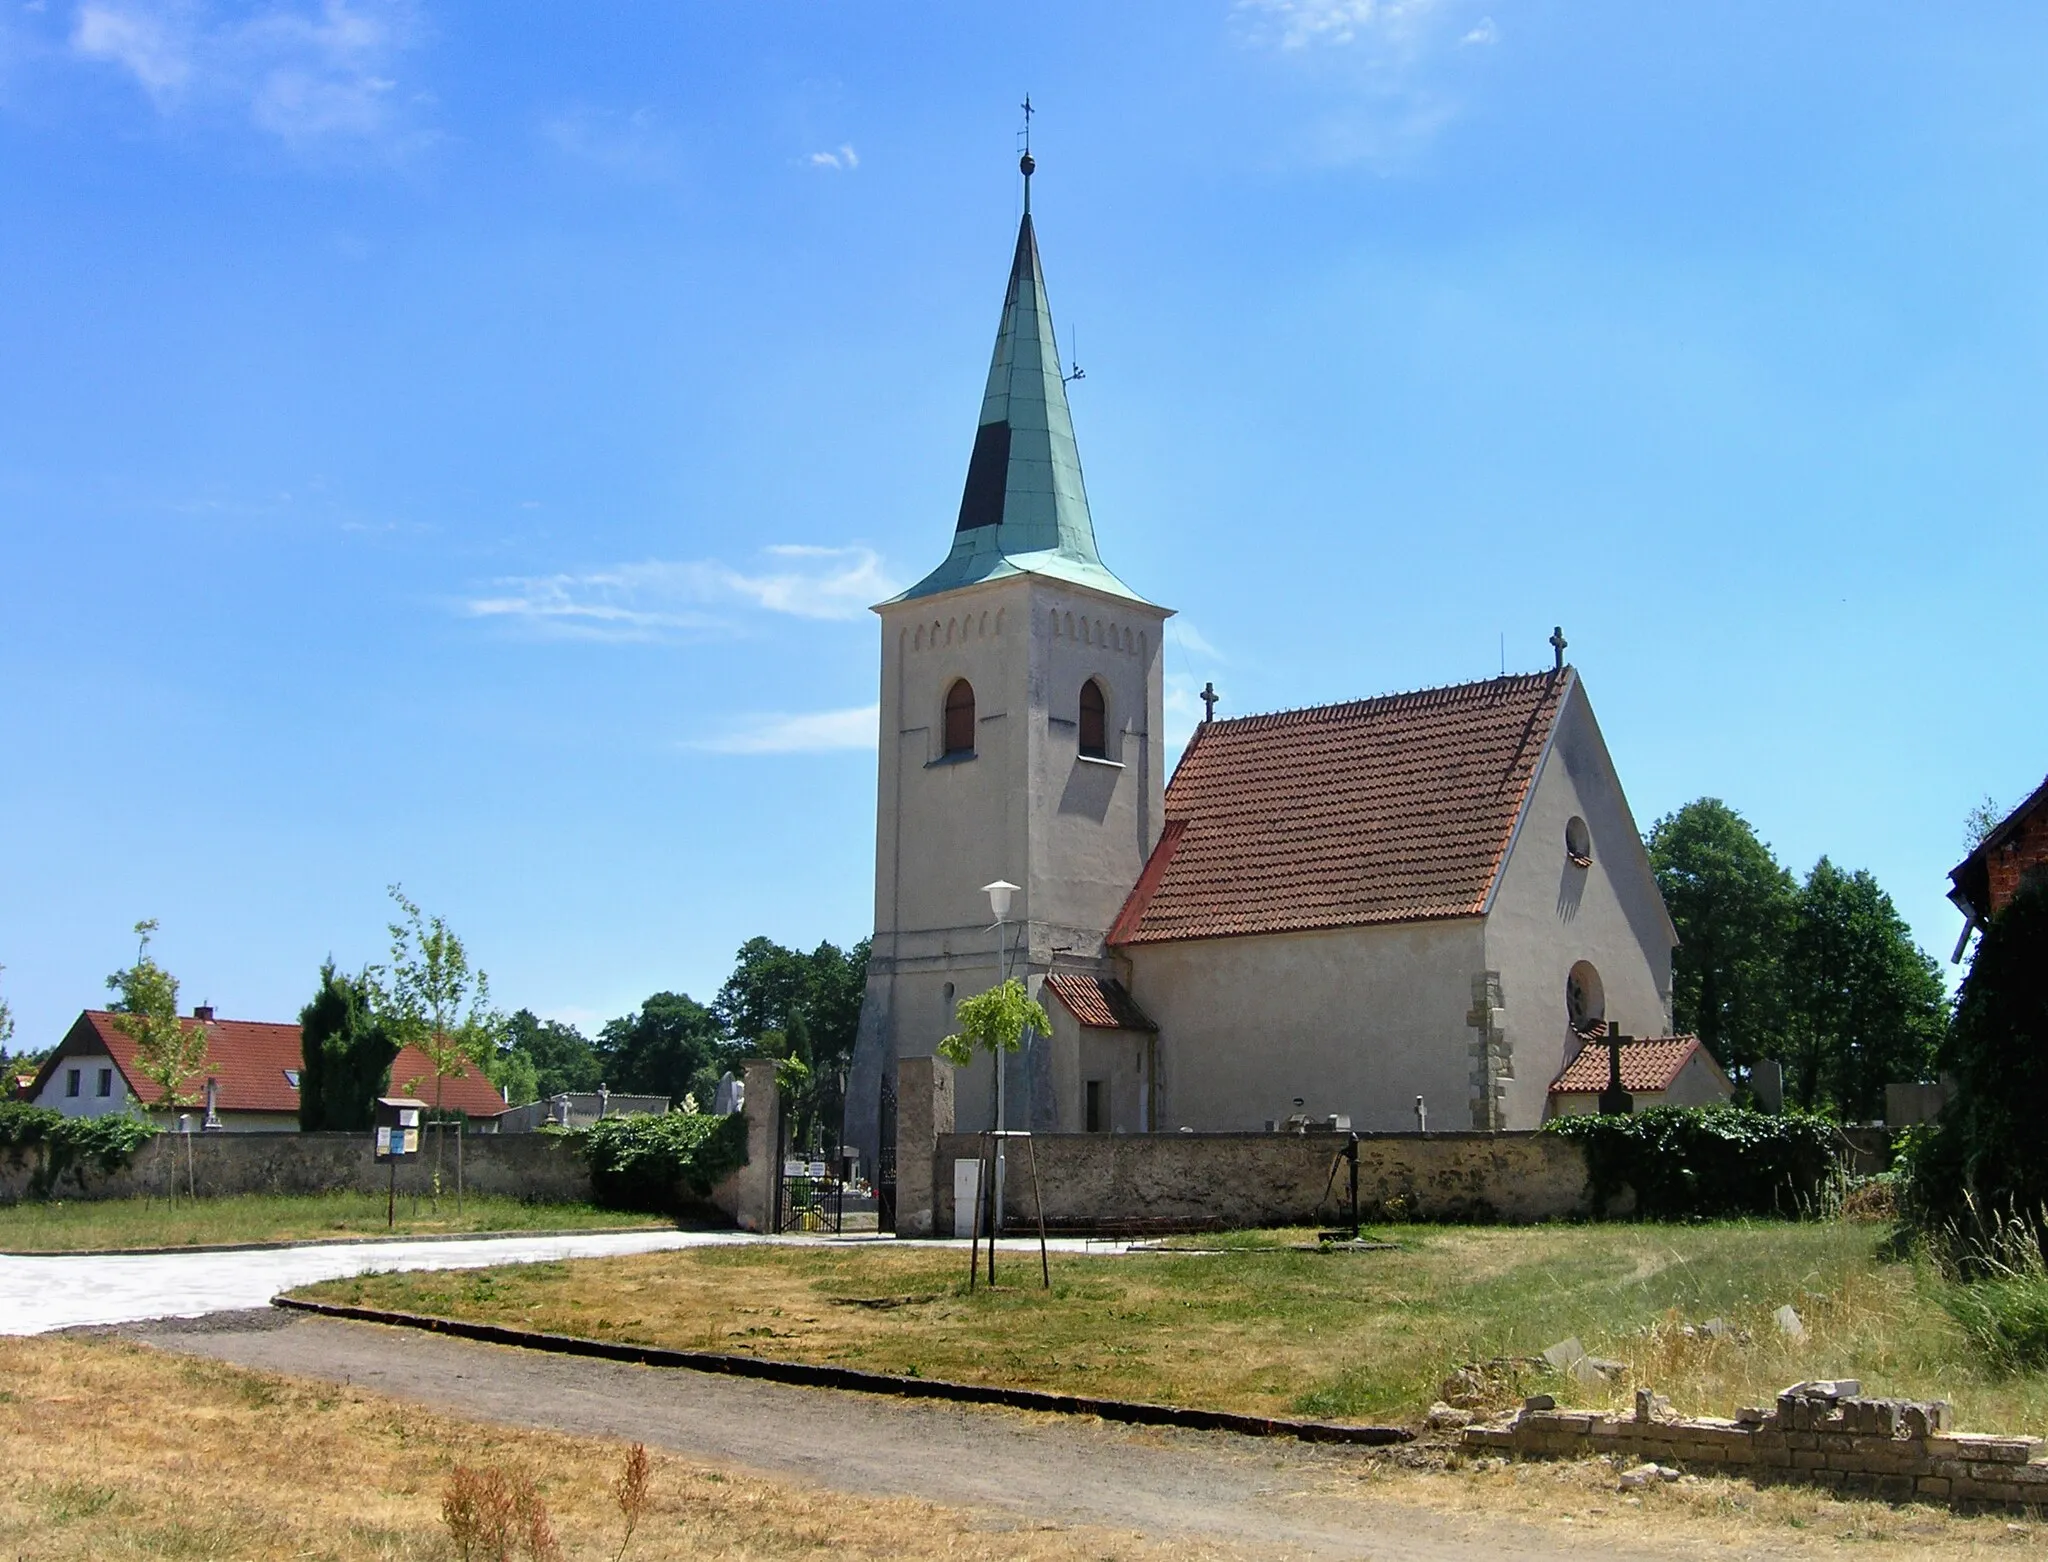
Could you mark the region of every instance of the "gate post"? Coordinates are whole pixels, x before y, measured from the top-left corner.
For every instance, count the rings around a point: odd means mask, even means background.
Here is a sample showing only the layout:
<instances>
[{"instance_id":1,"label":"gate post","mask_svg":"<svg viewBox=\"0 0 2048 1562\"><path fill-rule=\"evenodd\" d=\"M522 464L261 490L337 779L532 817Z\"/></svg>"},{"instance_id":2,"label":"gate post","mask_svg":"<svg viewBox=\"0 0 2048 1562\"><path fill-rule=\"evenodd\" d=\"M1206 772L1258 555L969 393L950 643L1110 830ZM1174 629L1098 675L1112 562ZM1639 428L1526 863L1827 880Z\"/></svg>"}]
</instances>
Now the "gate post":
<instances>
[{"instance_id":1,"label":"gate post","mask_svg":"<svg viewBox=\"0 0 2048 1562\"><path fill-rule=\"evenodd\" d=\"M896 1230L899 1236L927 1238L942 1234L935 1229L937 1152L939 1136L955 1131L954 1067L940 1058L929 1056L901 1058L897 1063Z\"/></svg>"},{"instance_id":2,"label":"gate post","mask_svg":"<svg viewBox=\"0 0 2048 1562\"><path fill-rule=\"evenodd\" d=\"M772 1059L746 1059L742 1064L747 1161L713 1190L710 1202L730 1216L743 1231L772 1232L781 1169L778 1152L781 1107L776 1080L776 1062Z\"/></svg>"}]
</instances>

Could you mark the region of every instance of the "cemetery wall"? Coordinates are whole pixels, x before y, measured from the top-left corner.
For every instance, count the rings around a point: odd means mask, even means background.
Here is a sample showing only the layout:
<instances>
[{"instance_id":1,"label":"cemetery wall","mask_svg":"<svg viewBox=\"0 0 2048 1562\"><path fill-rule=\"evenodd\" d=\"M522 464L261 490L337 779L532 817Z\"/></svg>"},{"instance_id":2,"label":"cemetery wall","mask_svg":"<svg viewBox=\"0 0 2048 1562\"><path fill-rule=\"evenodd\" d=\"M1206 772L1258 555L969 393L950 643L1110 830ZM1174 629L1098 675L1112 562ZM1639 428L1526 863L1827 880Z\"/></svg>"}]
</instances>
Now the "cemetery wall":
<instances>
[{"instance_id":1,"label":"cemetery wall","mask_svg":"<svg viewBox=\"0 0 2048 1562\"><path fill-rule=\"evenodd\" d=\"M128 1166L109 1175L94 1169L68 1172L54 1193L57 1197L92 1200L163 1194L173 1173L180 1193L187 1191L187 1140L191 1152L190 1183L201 1198L248 1194L313 1194L334 1191L386 1192L390 1168L374 1161L369 1133L236 1132L216 1134L160 1135L141 1146ZM465 1189L481 1195L501 1195L539 1202L588 1201L592 1195L590 1176L577 1148L551 1135L467 1135L462 1144ZM430 1147L412 1163L398 1166L397 1185L401 1195L431 1190L434 1155ZM0 1158L0 1201L15 1201L26 1194L33 1165L13 1165ZM452 1134L445 1149L444 1186L452 1193L457 1142Z\"/></svg>"},{"instance_id":2,"label":"cemetery wall","mask_svg":"<svg viewBox=\"0 0 2048 1562\"><path fill-rule=\"evenodd\" d=\"M1030 1165L1035 1156L1047 1222L1064 1229L1209 1225L1224 1228L1329 1223L1348 1210L1348 1168L1339 1160L1348 1136L1328 1132L1121 1135L1042 1134L1012 1143L1005 1198L1008 1221L1017 1230L1036 1220ZM1359 1137L1359 1197L1364 1218L1531 1222L1587 1215L1592 1205L1586 1162L1579 1146L1552 1134L1467 1132L1366 1134ZM980 1135L939 1132L932 1161L929 1226L914 1233L898 1215L902 1234L965 1234L955 1210L955 1188L973 1189L971 1164L981 1152ZM907 1122L898 1146L899 1186L911 1141Z\"/></svg>"},{"instance_id":3,"label":"cemetery wall","mask_svg":"<svg viewBox=\"0 0 2048 1562\"><path fill-rule=\"evenodd\" d=\"M1538 1396L1505 1423L1468 1426L1461 1435L1467 1451L1549 1456L1606 1454L1834 1487L1898 1500L1920 1499L1959 1503L2039 1506L2048 1503L2048 1461L2037 1460L2041 1439L1953 1433L1949 1405L1860 1397L1860 1383L1837 1381L1796 1385L1779 1396L1774 1408L1741 1411L1735 1420L1678 1417L1650 1390L1638 1390L1634 1418L1556 1409L1548 1396Z\"/></svg>"}]
</instances>

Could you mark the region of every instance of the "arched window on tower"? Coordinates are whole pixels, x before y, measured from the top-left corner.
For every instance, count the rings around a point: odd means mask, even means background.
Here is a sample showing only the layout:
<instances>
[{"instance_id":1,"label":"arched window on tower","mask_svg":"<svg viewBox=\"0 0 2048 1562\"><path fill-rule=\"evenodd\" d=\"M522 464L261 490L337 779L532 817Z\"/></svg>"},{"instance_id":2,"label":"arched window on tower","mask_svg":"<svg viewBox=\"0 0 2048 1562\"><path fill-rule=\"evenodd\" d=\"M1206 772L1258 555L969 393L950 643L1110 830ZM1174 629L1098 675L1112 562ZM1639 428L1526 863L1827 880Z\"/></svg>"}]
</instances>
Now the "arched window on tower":
<instances>
[{"instance_id":1,"label":"arched window on tower","mask_svg":"<svg viewBox=\"0 0 2048 1562\"><path fill-rule=\"evenodd\" d=\"M975 750L975 698L970 684L964 678L955 681L948 690L945 701L943 731L945 756L972 755Z\"/></svg>"},{"instance_id":2,"label":"arched window on tower","mask_svg":"<svg viewBox=\"0 0 2048 1562\"><path fill-rule=\"evenodd\" d=\"M1079 696L1079 752L1083 757L1107 758L1106 701L1102 690L1097 680L1089 679L1082 685Z\"/></svg>"}]
</instances>

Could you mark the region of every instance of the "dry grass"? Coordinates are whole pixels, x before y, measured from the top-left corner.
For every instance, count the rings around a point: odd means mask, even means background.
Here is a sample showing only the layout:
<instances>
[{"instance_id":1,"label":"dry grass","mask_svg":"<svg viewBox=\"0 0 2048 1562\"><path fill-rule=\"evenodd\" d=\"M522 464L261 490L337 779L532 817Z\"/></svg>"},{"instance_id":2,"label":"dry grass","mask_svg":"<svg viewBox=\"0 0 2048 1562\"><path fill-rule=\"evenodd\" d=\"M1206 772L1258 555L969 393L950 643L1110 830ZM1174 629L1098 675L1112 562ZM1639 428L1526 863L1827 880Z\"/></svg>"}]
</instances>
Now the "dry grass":
<instances>
[{"instance_id":1,"label":"dry grass","mask_svg":"<svg viewBox=\"0 0 2048 1562\"><path fill-rule=\"evenodd\" d=\"M1726 1414L1803 1377L1861 1376L1872 1392L1954 1400L1964 1426L2048 1434L2048 1375L1995 1373L1942 1308L1940 1277L1917 1265L1879 1259L1879 1232L1864 1224L1419 1228L1399 1232L1401 1251L1351 1254L1296 1252L1273 1233L1231 1240L1222 1253L1055 1258L1050 1296L1035 1288L1035 1254L1010 1256L1004 1289L967 1293L964 1253L930 1249L741 1247L476 1271L367 1276L309 1288L307 1295L608 1338L1272 1414L1416 1420L1447 1370L1463 1361L1532 1354L1568 1335L1632 1368L1629 1381L1604 1390L1553 1378L1542 1384L1568 1403L1624 1404L1636 1383L1655 1386L1685 1410ZM1788 1339L1770 1322L1773 1309L1789 1301L1807 1321L1805 1340ZM1737 1331L1717 1340L1686 1329L1719 1316Z\"/></svg>"},{"instance_id":2,"label":"dry grass","mask_svg":"<svg viewBox=\"0 0 2048 1562\"><path fill-rule=\"evenodd\" d=\"M613 1493L627 1450L615 1442L477 1425L363 1392L268 1375L117 1343L44 1338L0 1340L0 1555L36 1560L205 1557L220 1562L282 1558L424 1562L451 1557L440 1512L444 1489L457 1462L524 1473L536 1481L568 1559L612 1558L623 1524ZM910 1500L853 1498L656 1454L650 1456L650 1503L627 1556L642 1562L681 1558L1121 1558L1155 1555L1158 1549L1125 1535L1077 1530L995 1530L974 1515Z\"/></svg>"},{"instance_id":3,"label":"dry grass","mask_svg":"<svg viewBox=\"0 0 2048 1562\"><path fill-rule=\"evenodd\" d=\"M628 1228L662 1223L645 1216L603 1209L587 1203L543 1204L496 1196L467 1195L459 1215L452 1195L436 1211L431 1200L400 1195L394 1227L386 1231L386 1195L348 1192L301 1196L247 1195L171 1203L158 1199L34 1202L0 1205L0 1253L36 1253L288 1241L355 1236L418 1235Z\"/></svg>"}]
</instances>

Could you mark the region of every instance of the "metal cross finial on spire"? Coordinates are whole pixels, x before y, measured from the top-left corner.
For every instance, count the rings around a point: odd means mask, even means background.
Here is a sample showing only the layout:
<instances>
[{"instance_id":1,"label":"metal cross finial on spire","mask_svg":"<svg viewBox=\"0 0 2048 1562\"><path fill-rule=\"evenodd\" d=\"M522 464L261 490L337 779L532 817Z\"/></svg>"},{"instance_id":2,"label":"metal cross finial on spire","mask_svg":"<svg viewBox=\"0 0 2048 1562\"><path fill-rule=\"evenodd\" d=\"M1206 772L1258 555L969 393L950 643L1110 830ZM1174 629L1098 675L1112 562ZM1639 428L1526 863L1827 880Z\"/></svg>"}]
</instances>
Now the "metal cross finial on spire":
<instances>
[{"instance_id":1,"label":"metal cross finial on spire","mask_svg":"<svg viewBox=\"0 0 2048 1562\"><path fill-rule=\"evenodd\" d=\"M1555 626L1548 642L1554 650L1554 673L1561 672L1564 662L1564 653L1568 644L1562 632L1561 626Z\"/></svg>"},{"instance_id":2,"label":"metal cross finial on spire","mask_svg":"<svg viewBox=\"0 0 2048 1562\"><path fill-rule=\"evenodd\" d=\"M1201 692L1200 696L1205 706L1205 723L1213 721L1215 708L1220 698L1213 686L1213 681L1208 681Z\"/></svg>"},{"instance_id":3,"label":"metal cross finial on spire","mask_svg":"<svg viewBox=\"0 0 2048 1562\"><path fill-rule=\"evenodd\" d=\"M1022 148L1019 165L1024 181L1024 209L1027 215L1030 210L1030 181L1036 165L1030 150L1030 133L1031 121L1034 111L1028 92L1022 103L1023 127L1021 132Z\"/></svg>"}]
</instances>

